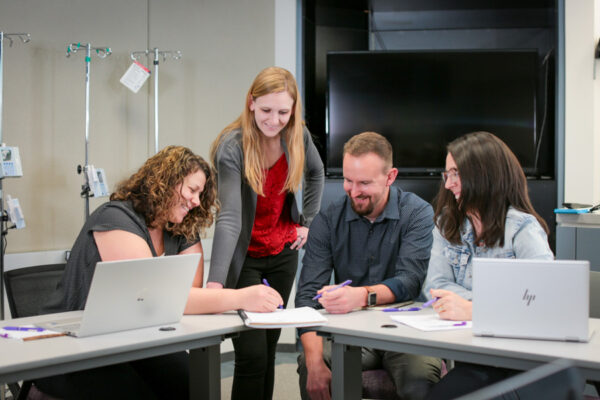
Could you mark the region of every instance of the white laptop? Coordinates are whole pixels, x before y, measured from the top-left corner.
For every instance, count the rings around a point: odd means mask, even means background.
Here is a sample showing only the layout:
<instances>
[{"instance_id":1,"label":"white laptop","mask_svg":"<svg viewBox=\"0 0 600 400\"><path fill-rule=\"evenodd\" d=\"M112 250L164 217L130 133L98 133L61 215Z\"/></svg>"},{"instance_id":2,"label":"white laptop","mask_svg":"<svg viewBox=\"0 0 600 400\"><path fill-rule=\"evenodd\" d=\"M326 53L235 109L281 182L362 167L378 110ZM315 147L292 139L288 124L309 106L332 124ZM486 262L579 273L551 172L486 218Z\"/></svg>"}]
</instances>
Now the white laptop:
<instances>
[{"instance_id":1,"label":"white laptop","mask_svg":"<svg viewBox=\"0 0 600 400\"><path fill-rule=\"evenodd\" d=\"M585 342L589 340L590 334L588 325L589 311L589 261L506 259L487 259L473 258L473 334L479 336L505 337Z\"/></svg>"},{"instance_id":2,"label":"white laptop","mask_svg":"<svg viewBox=\"0 0 600 400\"><path fill-rule=\"evenodd\" d=\"M84 310L77 313L75 317L48 322L39 325L48 329L64 332L72 336L82 337L145 327L179 322L182 316L193 280L201 255L197 254L169 256L105 262L97 263Z\"/></svg>"}]
</instances>

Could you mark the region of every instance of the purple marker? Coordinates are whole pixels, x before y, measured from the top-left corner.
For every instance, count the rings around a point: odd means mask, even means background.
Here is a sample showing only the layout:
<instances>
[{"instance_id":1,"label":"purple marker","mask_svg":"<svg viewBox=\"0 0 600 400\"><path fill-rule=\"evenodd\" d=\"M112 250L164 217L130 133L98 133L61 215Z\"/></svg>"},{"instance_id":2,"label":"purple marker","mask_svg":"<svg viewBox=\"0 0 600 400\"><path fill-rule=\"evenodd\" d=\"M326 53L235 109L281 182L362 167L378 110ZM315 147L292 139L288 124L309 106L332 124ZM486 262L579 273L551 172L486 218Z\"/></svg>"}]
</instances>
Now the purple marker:
<instances>
[{"instance_id":1,"label":"purple marker","mask_svg":"<svg viewBox=\"0 0 600 400\"><path fill-rule=\"evenodd\" d=\"M396 308L390 307L392 308L385 308L381 311L386 312L393 312L412 311L419 311L423 308L419 307L401 308Z\"/></svg>"},{"instance_id":2,"label":"purple marker","mask_svg":"<svg viewBox=\"0 0 600 400\"><path fill-rule=\"evenodd\" d=\"M353 280L347 280L342 283L334 287L327 290L325 291L327 292L331 292L340 288L348 285L353 282L351 281ZM313 300L317 300L317 299L321 298L323 293L320 293L313 297Z\"/></svg>"},{"instance_id":3,"label":"purple marker","mask_svg":"<svg viewBox=\"0 0 600 400\"><path fill-rule=\"evenodd\" d=\"M262 280L263 284L267 286L267 287L271 287L268 282L264 277ZM283 309L283 305L279 305L278 308L279 309Z\"/></svg>"},{"instance_id":4,"label":"purple marker","mask_svg":"<svg viewBox=\"0 0 600 400\"><path fill-rule=\"evenodd\" d=\"M28 327L10 326L4 326L3 328L4 330L13 331L36 331L40 332L44 331L44 328L36 327Z\"/></svg>"},{"instance_id":5,"label":"purple marker","mask_svg":"<svg viewBox=\"0 0 600 400\"><path fill-rule=\"evenodd\" d=\"M432 304L436 302L439 298L436 297L424 303L421 307L422 308L426 308L432 306Z\"/></svg>"},{"instance_id":6,"label":"purple marker","mask_svg":"<svg viewBox=\"0 0 600 400\"><path fill-rule=\"evenodd\" d=\"M419 311L423 309L431 306L434 302L438 300L438 298L433 298L425 303L421 306L420 307L400 308L386 308L381 311L386 312L394 312L413 311Z\"/></svg>"}]
</instances>

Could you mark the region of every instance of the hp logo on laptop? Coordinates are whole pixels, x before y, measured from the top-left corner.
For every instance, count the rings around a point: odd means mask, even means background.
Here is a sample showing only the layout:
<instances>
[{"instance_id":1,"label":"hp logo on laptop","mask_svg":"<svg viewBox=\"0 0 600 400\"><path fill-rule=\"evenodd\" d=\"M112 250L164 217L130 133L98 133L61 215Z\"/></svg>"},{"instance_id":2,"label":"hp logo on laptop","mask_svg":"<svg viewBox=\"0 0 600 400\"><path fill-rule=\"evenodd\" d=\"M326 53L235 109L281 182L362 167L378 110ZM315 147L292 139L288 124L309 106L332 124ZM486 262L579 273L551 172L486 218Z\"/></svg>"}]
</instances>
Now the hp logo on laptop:
<instances>
[{"instance_id":1,"label":"hp logo on laptop","mask_svg":"<svg viewBox=\"0 0 600 400\"><path fill-rule=\"evenodd\" d=\"M536 296L534 294L528 293L528 289L526 289L523 296L522 300L526 301L528 307L532 301L536 299L535 298Z\"/></svg>"}]
</instances>

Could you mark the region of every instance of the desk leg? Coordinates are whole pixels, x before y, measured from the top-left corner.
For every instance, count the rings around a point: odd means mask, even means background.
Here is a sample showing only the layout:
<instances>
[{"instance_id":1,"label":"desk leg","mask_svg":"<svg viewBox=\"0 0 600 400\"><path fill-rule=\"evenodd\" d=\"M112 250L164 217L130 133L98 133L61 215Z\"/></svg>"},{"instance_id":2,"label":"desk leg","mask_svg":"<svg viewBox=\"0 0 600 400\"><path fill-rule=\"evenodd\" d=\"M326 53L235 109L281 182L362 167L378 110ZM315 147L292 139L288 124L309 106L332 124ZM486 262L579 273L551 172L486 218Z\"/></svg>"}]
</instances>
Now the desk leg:
<instances>
[{"instance_id":1,"label":"desk leg","mask_svg":"<svg viewBox=\"0 0 600 400\"><path fill-rule=\"evenodd\" d=\"M189 354L190 364L190 399L201 399L220 400L221 381L220 376L220 344L208 347L191 350Z\"/></svg>"},{"instance_id":2,"label":"desk leg","mask_svg":"<svg viewBox=\"0 0 600 400\"><path fill-rule=\"evenodd\" d=\"M334 341L332 345L332 400L362 399L362 380L361 375L362 371L361 360L361 347L339 344Z\"/></svg>"}]
</instances>

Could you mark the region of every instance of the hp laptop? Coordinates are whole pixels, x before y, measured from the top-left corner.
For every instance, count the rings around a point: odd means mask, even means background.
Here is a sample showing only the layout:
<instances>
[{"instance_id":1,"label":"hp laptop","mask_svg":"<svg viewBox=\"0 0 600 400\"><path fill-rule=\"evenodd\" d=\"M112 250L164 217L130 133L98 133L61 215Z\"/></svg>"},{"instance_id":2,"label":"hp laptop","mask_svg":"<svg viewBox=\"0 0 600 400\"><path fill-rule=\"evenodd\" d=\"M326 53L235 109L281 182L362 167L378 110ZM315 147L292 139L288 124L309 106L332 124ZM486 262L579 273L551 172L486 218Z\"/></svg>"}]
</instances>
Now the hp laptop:
<instances>
[{"instance_id":1,"label":"hp laptop","mask_svg":"<svg viewBox=\"0 0 600 400\"><path fill-rule=\"evenodd\" d=\"M83 337L125 330L179 322L182 316L193 280L201 255L197 254L182 255L102 262L97 263L84 310L74 317L39 324L48 329L64 332L72 336Z\"/></svg>"},{"instance_id":2,"label":"hp laptop","mask_svg":"<svg viewBox=\"0 0 600 400\"><path fill-rule=\"evenodd\" d=\"M509 259L485 259L473 258L473 335L484 336L587 342L590 336L588 324L589 312L589 261L581 261Z\"/></svg>"}]
</instances>

